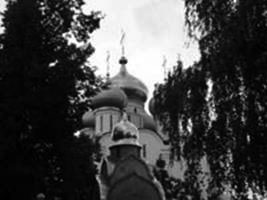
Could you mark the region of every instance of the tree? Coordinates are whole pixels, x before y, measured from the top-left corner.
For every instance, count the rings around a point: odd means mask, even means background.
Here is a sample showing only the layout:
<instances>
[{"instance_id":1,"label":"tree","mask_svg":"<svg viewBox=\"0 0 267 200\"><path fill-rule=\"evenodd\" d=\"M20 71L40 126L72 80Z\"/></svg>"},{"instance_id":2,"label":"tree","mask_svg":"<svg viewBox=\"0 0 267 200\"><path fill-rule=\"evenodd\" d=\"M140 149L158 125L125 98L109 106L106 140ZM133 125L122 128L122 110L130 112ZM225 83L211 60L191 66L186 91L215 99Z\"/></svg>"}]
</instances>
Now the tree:
<instances>
[{"instance_id":1,"label":"tree","mask_svg":"<svg viewBox=\"0 0 267 200\"><path fill-rule=\"evenodd\" d=\"M217 133L222 140L215 142L213 137L210 143L217 144L225 148L223 154L225 157L230 150L232 158L229 161L232 167L232 172L225 178L233 176L231 181L239 194L242 193L245 197L248 187L255 190L259 186L263 192L266 185L266 158L267 154L266 149L267 143L262 141L266 141L266 114L266 105L265 101L266 95L266 72L265 68L266 62L266 9L267 1L227 1L215 3L211 1L204 4L199 1L186 1L188 17L188 24L193 30L200 29L203 33L200 38L202 61L203 65L207 66L207 70L213 83L212 92L213 100L217 117L214 121L211 129L212 133ZM212 171L216 174L216 170L220 168L225 171L227 166L219 167L220 159L215 159L218 163L214 163ZM196 21L190 17L190 12L195 14L200 19ZM210 159L213 160L219 155L211 154Z\"/></svg>"},{"instance_id":2,"label":"tree","mask_svg":"<svg viewBox=\"0 0 267 200\"><path fill-rule=\"evenodd\" d=\"M52 199L57 196L67 199L89 199L88 195L81 195L81 191L88 190L96 187L87 181L94 176L94 171L87 173L78 163L90 164L92 169L93 162L90 158L94 152L85 150L79 162L74 163L80 148L73 134L82 126L80 120L90 101L89 97L93 95L99 87L100 82L87 61L88 57L93 53L94 49L89 42L90 34L98 28L102 13L94 12L88 15L83 12L82 8L84 4L83 0L18 0L16 1L7 1L7 8L4 14L3 22L4 32L0 37L0 129L1 151L0 155L1 167L0 171L1 183L0 195L5 199L21 198L32 199L40 192L44 192L48 199ZM79 177L81 182L87 182L81 187L75 185L74 177ZM86 156L89 160L83 160ZM73 39L77 43L72 43Z\"/></svg>"},{"instance_id":3,"label":"tree","mask_svg":"<svg viewBox=\"0 0 267 200\"><path fill-rule=\"evenodd\" d=\"M156 162L156 166L155 166L153 171L155 176L157 179L161 184L164 190L166 200L173 200L177 199L186 200L190 199L189 195L190 191L188 191L189 185L186 184L188 183L180 180L181 179L175 178L169 175L167 170L165 168L166 164L164 160L161 158L159 158Z\"/></svg>"},{"instance_id":4,"label":"tree","mask_svg":"<svg viewBox=\"0 0 267 200\"><path fill-rule=\"evenodd\" d=\"M163 103L165 109L158 114L170 116L172 112L177 118L169 117L170 122L162 120L164 127L175 126L181 127L181 131L170 132L174 149L183 146L182 154L187 161L191 160L197 163L192 166L194 170L198 169L199 158L205 155L208 161L211 177L209 184L210 191L217 191L217 196L228 188L232 193L232 197L238 199L248 199L248 191L262 195L266 192L267 168L267 142L266 137L267 119L266 112L267 108L266 99L267 95L266 68L266 30L267 26L266 19L267 1L234 1L230 0L224 1L205 1L185 0L186 12L186 22L190 36L198 40L200 49L201 57L200 61L184 72L194 72L192 78L185 79L184 85L192 85L181 90L182 86L166 88L172 81L179 86L181 78L174 72L161 87L163 91L157 90L164 100L158 98L158 107ZM168 96L167 92L175 89L180 91L181 95ZM166 109L174 104L180 105L180 109L172 110ZM189 177L193 178L197 175L190 172ZM168 99L174 99L171 105ZM188 113L182 111L190 108ZM179 145L181 141L185 141L183 145ZM182 121L187 122L183 125Z\"/></svg>"},{"instance_id":5,"label":"tree","mask_svg":"<svg viewBox=\"0 0 267 200\"><path fill-rule=\"evenodd\" d=\"M178 61L177 65L172 70L163 84L159 84L154 92L156 114L163 126L163 132L168 133L170 137L172 159L177 160L185 160L187 167L187 169L184 175L185 181L180 183L184 186L180 190L186 191L182 198L189 198L189 196L194 197L194 199L201 199L201 188L199 175L203 172L201 162L205 152L201 138L205 138L209 115L206 97L207 85L205 77L201 70L201 66L195 64L193 68L183 69L182 61ZM176 196L176 194L171 194Z\"/></svg>"}]
</instances>

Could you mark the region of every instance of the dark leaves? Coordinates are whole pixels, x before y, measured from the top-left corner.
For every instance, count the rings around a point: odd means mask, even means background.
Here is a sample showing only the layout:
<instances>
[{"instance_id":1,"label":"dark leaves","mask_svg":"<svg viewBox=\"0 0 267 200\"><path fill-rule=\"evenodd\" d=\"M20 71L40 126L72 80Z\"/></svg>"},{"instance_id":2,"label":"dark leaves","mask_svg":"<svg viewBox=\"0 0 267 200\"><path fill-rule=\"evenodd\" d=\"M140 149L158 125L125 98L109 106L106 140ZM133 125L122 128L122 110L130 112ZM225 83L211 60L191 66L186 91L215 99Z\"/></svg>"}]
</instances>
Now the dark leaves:
<instances>
[{"instance_id":1,"label":"dark leaves","mask_svg":"<svg viewBox=\"0 0 267 200\"><path fill-rule=\"evenodd\" d=\"M180 73L174 70L164 84L160 85L156 90L155 96L157 105L161 107L157 112L165 130L170 136L174 154L185 158L188 164L188 180L196 180L197 172L199 161L204 155L207 159L211 177L209 184L210 191L216 190L219 196L227 187L234 192L233 197L238 199L247 198L247 191L251 190L258 194L266 192L266 180L267 169L266 165L267 155L266 148L267 144L266 137L266 107L267 86L266 82L267 74L266 68L267 64L265 59L267 44L266 32L267 24L266 14L267 2L263 0L258 2L252 0L242 1L185 0L186 12L186 22L190 36L198 39L200 48L201 56L200 62ZM210 198L214 198L211 191Z\"/></svg>"},{"instance_id":2,"label":"dark leaves","mask_svg":"<svg viewBox=\"0 0 267 200\"><path fill-rule=\"evenodd\" d=\"M87 193L93 186L85 182L92 179L94 173L92 160L88 160L92 154L91 143L87 146L82 142L74 138L73 133L81 128L81 117L90 104L90 98L97 90L101 82L95 75L87 60L94 50L89 41L91 33L99 27L100 17L99 13L84 14L81 7L85 3L81 0L19 0L15 1L8 1L3 20L4 31L1 35L0 62L0 129L1 152L0 156L1 164L1 176L6 174L5 179L1 179L1 186L6 183L11 189L0 189L0 196L7 194L21 196L13 192L17 186L10 178L14 167L25 169L23 172L17 171L13 178L18 179L21 174L30 180L24 187L21 183L19 187L24 188L25 199L33 199L38 192L46 193L48 199L67 194L67 198L72 198L75 192L86 194L88 198L92 197ZM80 183L79 187L72 184L73 177L79 178ZM77 154L77 162L81 167L74 166L72 162ZM82 169L89 165L88 170L92 170L90 174ZM88 149L81 152L81 147L85 147ZM71 43L68 34L75 42ZM79 45L75 44L78 40Z\"/></svg>"}]
</instances>

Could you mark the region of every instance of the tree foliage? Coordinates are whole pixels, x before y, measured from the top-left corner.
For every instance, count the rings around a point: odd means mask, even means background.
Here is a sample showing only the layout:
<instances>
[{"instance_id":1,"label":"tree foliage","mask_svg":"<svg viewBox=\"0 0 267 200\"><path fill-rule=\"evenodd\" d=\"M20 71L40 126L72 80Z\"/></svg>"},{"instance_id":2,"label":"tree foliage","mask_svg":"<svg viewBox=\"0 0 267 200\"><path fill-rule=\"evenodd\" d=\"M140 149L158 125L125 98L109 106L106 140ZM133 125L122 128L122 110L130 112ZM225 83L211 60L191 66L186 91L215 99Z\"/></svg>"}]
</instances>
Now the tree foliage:
<instances>
[{"instance_id":1,"label":"tree foliage","mask_svg":"<svg viewBox=\"0 0 267 200\"><path fill-rule=\"evenodd\" d=\"M179 67L174 69L163 84L159 86L155 93L159 117L162 121L164 128L170 135L174 155L182 155L188 163L188 178L194 180L197 176L195 172L199 173L201 158L206 156L211 176L209 184L210 190L217 189L218 194L230 187L233 197L239 199L247 199L249 189L255 194L262 194L266 191L267 169L267 134L267 106L266 102L267 94L267 64L267 34L267 1L263 0L258 1L248 0L232 1L234 0L219 1L185 0L186 13L186 22L190 36L198 39L201 56L200 61L184 71Z\"/></svg>"},{"instance_id":2,"label":"tree foliage","mask_svg":"<svg viewBox=\"0 0 267 200\"><path fill-rule=\"evenodd\" d=\"M202 173L201 165L201 161L205 153L203 142L206 136L206 130L208 127L209 114L206 99L207 85L205 77L199 66L197 66L184 70L180 60L173 69L168 75L168 76L164 83L158 85L154 93L155 103L155 111L158 118L163 126L163 131L169 134L171 143L172 159L180 161L182 157L186 161L187 169L184 175L185 181L181 182L183 190L186 190L187 194L182 197L186 199L193 196L197 199L201 199L201 191L199 183L199 174Z\"/></svg>"},{"instance_id":3,"label":"tree foliage","mask_svg":"<svg viewBox=\"0 0 267 200\"><path fill-rule=\"evenodd\" d=\"M180 180L180 179L170 176L168 172L165 167L166 165L165 161L160 158L157 161L153 171L156 178L161 184L164 190L166 200L174 200L178 199L183 200L187 200L189 199L191 195L191 191L190 189L191 187L189 182Z\"/></svg>"},{"instance_id":4,"label":"tree foliage","mask_svg":"<svg viewBox=\"0 0 267 200\"><path fill-rule=\"evenodd\" d=\"M4 31L0 36L0 160L1 164L0 171L0 193L1 199L15 199L19 198L32 199L40 192L45 193L47 199L52 199L56 196L66 199L87 199L94 195L87 192L94 188L94 194L98 193L93 180L95 170L87 171L93 168L92 156L93 144L89 142L85 150L80 149L86 138L78 139L72 134L81 127L80 117L85 111L89 103L89 97L93 95L99 86L99 81L87 60L94 50L89 41L91 33L98 28L101 17L100 12L93 12L89 14L85 14L82 9L84 0L17 0L15 1L7 1L7 8L4 14L3 23Z\"/></svg>"}]
</instances>

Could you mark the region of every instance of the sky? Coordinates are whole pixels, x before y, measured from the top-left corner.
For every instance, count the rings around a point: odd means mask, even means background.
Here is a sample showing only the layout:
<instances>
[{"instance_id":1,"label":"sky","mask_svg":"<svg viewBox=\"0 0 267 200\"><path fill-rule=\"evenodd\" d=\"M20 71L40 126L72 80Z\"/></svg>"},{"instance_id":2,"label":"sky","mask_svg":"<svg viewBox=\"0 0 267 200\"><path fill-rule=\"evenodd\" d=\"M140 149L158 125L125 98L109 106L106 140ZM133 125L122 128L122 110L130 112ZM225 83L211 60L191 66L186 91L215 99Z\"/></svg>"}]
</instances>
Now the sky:
<instances>
[{"instance_id":1,"label":"sky","mask_svg":"<svg viewBox=\"0 0 267 200\"><path fill-rule=\"evenodd\" d=\"M175 64L179 55L185 66L189 66L200 57L197 44L192 42L187 36L186 29L184 23L184 5L183 0L134 0L130 1L122 0L85 0L86 4L84 7L85 12L90 12L95 9L101 11L105 16L100 24L100 28L92 34L91 41L95 48L95 52L89 59L92 65L97 66L97 75L105 75L107 71L107 51L110 51L110 71L111 77L118 73L120 67L118 61L121 56L121 47L120 42L122 29L125 33L124 45L125 47L125 55L128 60L127 68L130 73L138 78L146 84L149 90L149 97L151 97L154 88L154 84L163 82L164 76L164 70L162 66L164 55L167 61L166 67L169 71ZM4 7L4 0L0 0L0 12Z\"/></svg>"},{"instance_id":2,"label":"sky","mask_svg":"<svg viewBox=\"0 0 267 200\"><path fill-rule=\"evenodd\" d=\"M118 60L121 55L121 49L120 44L121 32L122 28L126 34L125 39L125 54L128 60L127 68L130 73L140 79L148 86L149 92L149 96L151 96L154 88L154 84L158 82L163 82L164 76L164 70L162 66L164 55L167 61L166 68L170 70L175 65L179 54L185 66L189 66L200 57L197 44L192 42L187 36L184 20L184 4L182 0L136 0L132 1L120 0L90 0L85 7L86 12L93 9L102 11L105 16L101 23L101 28L92 34L92 43L96 49L94 55L90 58L90 62L98 67L98 74L106 74L107 63L106 60L108 50L110 53L110 72L111 76L115 75L119 70Z\"/></svg>"}]
</instances>

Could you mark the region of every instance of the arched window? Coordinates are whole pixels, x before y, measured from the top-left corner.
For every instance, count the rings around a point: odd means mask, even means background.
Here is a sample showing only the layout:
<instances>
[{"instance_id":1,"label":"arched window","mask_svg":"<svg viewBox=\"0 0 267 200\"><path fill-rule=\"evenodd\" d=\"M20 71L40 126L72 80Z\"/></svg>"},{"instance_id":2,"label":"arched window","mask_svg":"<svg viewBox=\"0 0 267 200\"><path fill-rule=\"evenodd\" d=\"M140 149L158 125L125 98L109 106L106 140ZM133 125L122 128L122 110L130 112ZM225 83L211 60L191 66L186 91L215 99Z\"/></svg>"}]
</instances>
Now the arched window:
<instances>
[{"instance_id":1,"label":"arched window","mask_svg":"<svg viewBox=\"0 0 267 200\"><path fill-rule=\"evenodd\" d=\"M144 144L143 147L143 157L146 158L146 144Z\"/></svg>"},{"instance_id":2,"label":"arched window","mask_svg":"<svg viewBox=\"0 0 267 200\"><path fill-rule=\"evenodd\" d=\"M104 131L103 130L103 116L100 116L100 132Z\"/></svg>"},{"instance_id":3,"label":"arched window","mask_svg":"<svg viewBox=\"0 0 267 200\"><path fill-rule=\"evenodd\" d=\"M110 116L110 132L112 130L113 124L113 118L111 114Z\"/></svg>"}]
</instances>

